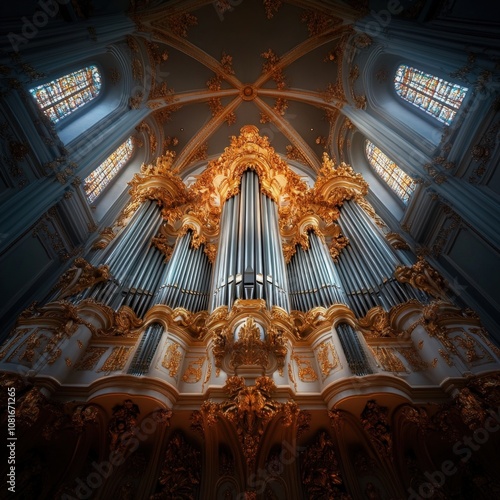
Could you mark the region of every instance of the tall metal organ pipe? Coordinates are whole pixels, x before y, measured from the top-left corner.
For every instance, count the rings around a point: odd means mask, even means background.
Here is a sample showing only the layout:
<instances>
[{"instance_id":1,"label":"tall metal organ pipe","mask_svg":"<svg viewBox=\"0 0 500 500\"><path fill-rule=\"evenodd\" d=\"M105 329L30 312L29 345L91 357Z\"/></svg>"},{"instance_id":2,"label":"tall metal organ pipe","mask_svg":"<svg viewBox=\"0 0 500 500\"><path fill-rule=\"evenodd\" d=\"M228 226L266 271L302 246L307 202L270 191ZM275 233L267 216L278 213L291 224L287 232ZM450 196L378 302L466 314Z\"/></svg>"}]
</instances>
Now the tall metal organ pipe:
<instances>
[{"instance_id":1,"label":"tall metal organ pipe","mask_svg":"<svg viewBox=\"0 0 500 500\"><path fill-rule=\"evenodd\" d=\"M102 252L91 260L92 265L101 264L109 265L111 278L106 282L95 285L78 296L77 300L90 297L115 309L123 305L131 307L138 316L142 316L150 307L155 293L165 269L162 253L151 244L151 240L158 231L162 220L160 209L156 202L151 200L142 204L132 218L128 225L116 239Z\"/></svg>"},{"instance_id":2,"label":"tall metal organ pipe","mask_svg":"<svg viewBox=\"0 0 500 500\"><path fill-rule=\"evenodd\" d=\"M347 294L349 305L358 316L364 316L371 307L381 306L388 309L395 305L414 298L426 301L426 296L409 285L399 283L393 276L395 268L401 263L390 245L380 233L371 219L355 201L349 200L343 204L340 217L338 221L343 233L348 237L350 243L340 254L338 268L341 282Z\"/></svg>"},{"instance_id":3,"label":"tall metal organ pipe","mask_svg":"<svg viewBox=\"0 0 500 500\"><path fill-rule=\"evenodd\" d=\"M154 304L165 304L174 309L178 307L184 308L192 312L207 310L212 266L204 251L205 245L201 245L197 248L191 247L192 231L190 230L177 240L173 253L168 265L168 271L165 276L154 299Z\"/></svg>"},{"instance_id":4,"label":"tall metal organ pipe","mask_svg":"<svg viewBox=\"0 0 500 500\"><path fill-rule=\"evenodd\" d=\"M350 368L355 375L361 376L373 373L362 345L357 332L347 323L341 323L336 326L336 330L342 346L345 355Z\"/></svg>"},{"instance_id":5,"label":"tall metal organ pipe","mask_svg":"<svg viewBox=\"0 0 500 500\"><path fill-rule=\"evenodd\" d=\"M247 170L242 174L240 192L225 202L222 212L219 245L213 277L210 311L222 306L231 307L235 299L264 299L269 310L274 304L289 312L288 288L279 230L277 207L273 200L260 193L259 176L252 170Z\"/></svg>"},{"instance_id":6,"label":"tall metal organ pipe","mask_svg":"<svg viewBox=\"0 0 500 500\"><path fill-rule=\"evenodd\" d=\"M150 365L155 353L164 331L163 326L158 323L154 323L149 325L140 340L128 371L129 374L139 376L148 372Z\"/></svg>"},{"instance_id":7,"label":"tall metal organ pipe","mask_svg":"<svg viewBox=\"0 0 500 500\"><path fill-rule=\"evenodd\" d=\"M297 244L296 251L288 265L288 272L290 287L290 296L292 309L305 312L317 306L328 307L335 303L347 303L346 298L340 285L341 282L336 269L324 243L313 231L308 231L309 249L303 250L301 246Z\"/></svg>"}]
</instances>

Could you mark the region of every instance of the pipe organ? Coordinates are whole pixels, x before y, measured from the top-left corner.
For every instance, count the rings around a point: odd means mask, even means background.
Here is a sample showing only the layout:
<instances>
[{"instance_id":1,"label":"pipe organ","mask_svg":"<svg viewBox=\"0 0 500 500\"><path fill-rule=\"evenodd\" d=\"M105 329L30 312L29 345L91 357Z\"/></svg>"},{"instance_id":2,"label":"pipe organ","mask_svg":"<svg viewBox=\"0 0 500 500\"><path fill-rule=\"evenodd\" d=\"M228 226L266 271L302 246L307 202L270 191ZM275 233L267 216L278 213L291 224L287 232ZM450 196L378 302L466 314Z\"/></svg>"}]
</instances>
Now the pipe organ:
<instances>
[{"instance_id":1,"label":"pipe organ","mask_svg":"<svg viewBox=\"0 0 500 500\"><path fill-rule=\"evenodd\" d=\"M1 380L7 391L17 390L16 433L48 454L62 451L61 442L43 441L54 428L64 440L73 435L74 447L48 477L58 477L43 498L72 498L90 493L97 498L120 498L130 491L129 476L138 479L133 498L406 498L405 490L392 480L398 476L393 464L410 464L405 475L412 479L414 458L419 457L421 471L438 470L440 463L430 463L439 435L475 435L500 403L500 354L474 314L448 302L442 278L421 256L415 264L404 263L369 214L366 182L346 164L336 165L326 156L310 188L269 145L255 127L247 126L220 158L209 163L189 188L172 165L174 153L160 157L155 165L144 165L130 183L131 200L103 246L78 259L62 275L47 303L30 307L19 317L16 329L0 349L0 365L9 375ZM124 464L107 473L94 492L89 481L97 472L96 457L122 457ZM449 441L436 456L449 456ZM255 490L259 481L270 489ZM143 464L143 479L135 464ZM370 475L357 477L371 466ZM492 371L494 379L480 378ZM430 403L420 404L425 393ZM315 425L316 438L308 428ZM454 498L461 492L449 489ZM262 477L256 484L248 478Z\"/></svg>"},{"instance_id":2,"label":"pipe organ","mask_svg":"<svg viewBox=\"0 0 500 500\"><path fill-rule=\"evenodd\" d=\"M172 308L180 307L192 312L207 310L211 270L211 265L204 251L206 247L202 244L197 248L192 247L192 231L188 230L185 234L178 239L168 266L168 270L155 298L154 302L158 304L165 304Z\"/></svg>"},{"instance_id":3,"label":"pipe organ","mask_svg":"<svg viewBox=\"0 0 500 500\"><path fill-rule=\"evenodd\" d=\"M278 222L277 208L275 202L261 192L258 175L252 170L246 170L241 177L240 192L226 201L223 208L221 220L221 233L213 280L212 311L224 305L230 308L236 299L264 299L269 310L275 305L289 312L288 287Z\"/></svg>"},{"instance_id":4,"label":"pipe organ","mask_svg":"<svg viewBox=\"0 0 500 500\"><path fill-rule=\"evenodd\" d=\"M290 297L292 309L305 312L315 307L320 306L327 308L335 303L346 303L346 298L340 284L338 273L323 241L312 231L308 231L309 248L305 251L300 245L296 245L296 251L287 267L290 286Z\"/></svg>"},{"instance_id":5,"label":"pipe organ","mask_svg":"<svg viewBox=\"0 0 500 500\"><path fill-rule=\"evenodd\" d=\"M90 262L94 264L100 263L109 266L111 276L106 282L100 283L74 298L79 301L90 298L117 309L123 305L130 307L140 318L152 306L155 293L166 272L166 267L163 262L165 258L158 249L151 245L151 240L158 231L162 220L160 209L155 201L149 200L140 206L125 229L103 252L97 253Z\"/></svg>"},{"instance_id":6,"label":"pipe organ","mask_svg":"<svg viewBox=\"0 0 500 500\"><path fill-rule=\"evenodd\" d=\"M382 236L373 222L365 212L355 201L349 200L344 203L341 210L341 215L338 221L343 233L349 238L349 244L343 250L338 260L338 268L340 279L348 299L348 304L359 317L364 316L371 308L379 306L388 309L397 304L405 302L411 299L426 300L425 294L404 283L399 283L393 276L395 268L401 264L390 245Z\"/></svg>"}]
</instances>

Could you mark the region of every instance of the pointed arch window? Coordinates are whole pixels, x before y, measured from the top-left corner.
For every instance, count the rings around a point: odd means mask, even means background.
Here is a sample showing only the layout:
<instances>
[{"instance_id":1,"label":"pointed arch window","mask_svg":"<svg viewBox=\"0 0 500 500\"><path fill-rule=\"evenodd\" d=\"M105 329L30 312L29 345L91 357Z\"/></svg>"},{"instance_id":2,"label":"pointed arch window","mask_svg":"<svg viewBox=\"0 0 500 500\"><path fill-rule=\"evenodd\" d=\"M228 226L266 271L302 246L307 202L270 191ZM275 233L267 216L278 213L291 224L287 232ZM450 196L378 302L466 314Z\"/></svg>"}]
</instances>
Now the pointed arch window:
<instances>
[{"instance_id":1,"label":"pointed arch window","mask_svg":"<svg viewBox=\"0 0 500 500\"><path fill-rule=\"evenodd\" d=\"M101 88L101 74L95 65L91 65L49 82L31 89L30 92L36 100L38 104L47 117L54 123L58 122L97 97Z\"/></svg>"},{"instance_id":2,"label":"pointed arch window","mask_svg":"<svg viewBox=\"0 0 500 500\"><path fill-rule=\"evenodd\" d=\"M121 145L102 163L84 180L84 188L87 199L91 204L96 199L115 176L131 157L133 152L133 144L131 136Z\"/></svg>"},{"instance_id":3,"label":"pointed arch window","mask_svg":"<svg viewBox=\"0 0 500 500\"><path fill-rule=\"evenodd\" d=\"M367 158L370 164L376 172L398 196L402 201L406 205L412 193L414 192L416 185L415 181L409 176L391 160L377 147L371 142L367 140L365 144L365 150Z\"/></svg>"},{"instance_id":4,"label":"pointed arch window","mask_svg":"<svg viewBox=\"0 0 500 500\"><path fill-rule=\"evenodd\" d=\"M447 125L451 123L462 103L466 95L468 88L447 81L406 65L400 65L396 72L394 80L394 86L397 93L400 97L410 103L434 117L441 122Z\"/></svg>"}]
</instances>

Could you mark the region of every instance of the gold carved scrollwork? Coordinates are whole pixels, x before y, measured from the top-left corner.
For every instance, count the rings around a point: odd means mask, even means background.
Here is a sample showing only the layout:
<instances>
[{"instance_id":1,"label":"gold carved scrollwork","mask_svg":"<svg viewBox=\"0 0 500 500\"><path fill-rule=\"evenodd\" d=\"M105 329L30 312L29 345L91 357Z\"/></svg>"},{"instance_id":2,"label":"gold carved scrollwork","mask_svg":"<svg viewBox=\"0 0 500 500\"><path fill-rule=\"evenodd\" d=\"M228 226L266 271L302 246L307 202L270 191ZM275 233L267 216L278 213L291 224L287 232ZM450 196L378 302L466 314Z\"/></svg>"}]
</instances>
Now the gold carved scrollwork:
<instances>
[{"instance_id":1,"label":"gold carved scrollwork","mask_svg":"<svg viewBox=\"0 0 500 500\"><path fill-rule=\"evenodd\" d=\"M203 425L203 416L208 425L213 425L220 416L224 417L235 425L246 460L251 469L255 464L255 460L259 447L261 438L264 433L266 425L277 415L281 415L281 424L286 427L291 425L300 412L296 404L292 401L285 403L279 403L271 398L271 394L277 389L271 378L263 376L256 379L254 386L246 386L244 377L233 376L228 378L223 389L228 394L228 398L221 403L205 402L195 418L199 425Z\"/></svg>"},{"instance_id":2,"label":"gold carved scrollwork","mask_svg":"<svg viewBox=\"0 0 500 500\"><path fill-rule=\"evenodd\" d=\"M240 327L238 335L238 340L234 341L231 331L227 328L222 328L215 331L213 335L213 350L215 361L215 366L219 371L222 366L224 358L228 356L230 366L235 369L241 366L260 366L264 371L268 368L270 361L270 354L273 354L277 362L277 366L280 374L282 374L287 351L282 331L276 327L271 327L265 339L261 340L261 330L252 317L249 317L244 324Z\"/></svg>"},{"instance_id":3,"label":"gold carved scrollwork","mask_svg":"<svg viewBox=\"0 0 500 500\"><path fill-rule=\"evenodd\" d=\"M74 260L74 265L64 273L61 276L55 288L60 289L59 298L65 298L76 294L100 282L107 281L110 276L109 267L105 265L95 267L90 264L83 258L78 258Z\"/></svg>"},{"instance_id":4,"label":"gold carved scrollwork","mask_svg":"<svg viewBox=\"0 0 500 500\"><path fill-rule=\"evenodd\" d=\"M395 271L395 276L398 281L402 283L409 283L414 287L424 291L435 298L447 301L446 291L448 287L446 280L422 257L419 257L416 263L410 267L404 266L398 266Z\"/></svg>"},{"instance_id":5,"label":"gold carved scrollwork","mask_svg":"<svg viewBox=\"0 0 500 500\"><path fill-rule=\"evenodd\" d=\"M323 379L324 380L326 379L332 370L336 368L339 362L335 349L331 340L323 342L317 350L317 356L319 364Z\"/></svg>"},{"instance_id":6,"label":"gold carved scrollwork","mask_svg":"<svg viewBox=\"0 0 500 500\"><path fill-rule=\"evenodd\" d=\"M394 351L394 349L390 347L375 346L371 348L374 355L378 362L385 371L396 372L407 372L406 368L402 362L397 356Z\"/></svg>"},{"instance_id":7,"label":"gold carved scrollwork","mask_svg":"<svg viewBox=\"0 0 500 500\"><path fill-rule=\"evenodd\" d=\"M368 400L361 416L361 423L379 453L387 458L392 459L392 433L389 425L388 412L388 408L380 406L375 400Z\"/></svg>"},{"instance_id":8,"label":"gold carved scrollwork","mask_svg":"<svg viewBox=\"0 0 500 500\"><path fill-rule=\"evenodd\" d=\"M299 378L302 382L313 382L318 380L318 376L315 371L312 365L312 360L303 358L296 354L292 354L291 358L296 362L298 370L298 374Z\"/></svg>"},{"instance_id":9,"label":"gold carved scrollwork","mask_svg":"<svg viewBox=\"0 0 500 500\"><path fill-rule=\"evenodd\" d=\"M173 343L169 343L162 361L162 366L169 371L169 377L175 378L179 370L182 358L182 353L178 344L171 342Z\"/></svg>"},{"instance_id":10,"label":"gold carved scrollwork","mask_svg":"<svg viewBox=\"0 0 500 500\"><path fill-rule=\"evenodd\" d=\"M130 354L132 347L116 346L118 347L114 347L111 353L106 360L98 372L107 372L118 371L123 370Z\"/></svg>"},{"instance_id":11,"label":"gold carved scrollwork","mask_svg":"<svg viewBox=\"0 0 500 500\"><path fill-rule=\"evenodd\" d=\"M307 230L311 228L326 238L332 257L336 258L341 250L348 242L334 223L339 217L339 208L346 199L363 197L368 191L367 182L349 166L344 163L336 166L325 152L323 159L323 164L313 188L309 189L307 185L270 146L268 137L259 135L257 127L248 125L242 128L238 137L232 136L230 145L218 159L210 161L207 167L188 189L174 168L175 153L168 151L152 165L143 165L140 174L136 174L130 183L130 191L134 205L149 199L156 199L161 206L163 216L176 232L185 228L185 222L180 222L186 215L197 224L195 244L206 243L206 254L213 260L215 250L213 246L219 231L220 215L225 201L239 192L241 176L246 169L253 169L259 177L262 192L278 204L279 223L285 246L284 250L288 258L292 256L296 244L307 245Z\"/></svg>"},{"instance_id":12,"label":"gold carved scrollwork","mask_svg":"<svg viewBox=\"0 0 500 500\"><path fill-rule=\"evenodd\" d=\"M202 376L202 368L204 363L206 359L205 357L201 357L191 361L185 371L182 377L182 380L187 383L196 383L200 381Z\"/></svg>"}]
</instances>

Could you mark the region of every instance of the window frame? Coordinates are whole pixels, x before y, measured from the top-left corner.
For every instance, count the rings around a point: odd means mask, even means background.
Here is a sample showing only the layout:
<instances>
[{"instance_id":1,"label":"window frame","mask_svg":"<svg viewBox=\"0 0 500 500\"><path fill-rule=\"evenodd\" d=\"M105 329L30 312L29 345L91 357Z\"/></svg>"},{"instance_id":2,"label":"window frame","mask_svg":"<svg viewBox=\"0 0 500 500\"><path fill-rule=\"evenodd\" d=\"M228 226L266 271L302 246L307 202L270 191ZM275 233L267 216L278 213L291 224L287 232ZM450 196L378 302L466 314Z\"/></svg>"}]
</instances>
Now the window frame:
<instances>
[{"instance_id":1,"label":"window frame","mask_svg":"<svg viewBox=\"0 0 500 500\"><path fill-rule=\"evenodd\" d=\"M365 137L364 146L364 155L370 168L378 178L382 181L389 191L404 207L408 206L417 187L417 182L400 167L372 141L366 138ZM389 172L382 166L379 167L390 176L389 179L392 179L397 184L398 190L397 192L382 175L373 164L373 153L370 158L368 151L369 145L373 146L374 149L378 150L380 154L393 164L392 170ZM405 195L404 197L400 196L399 190L404 189L398 180L402 177L406 177L411 181L404 190ZM397 177L391 175L398 169Z\"/></svg>"},{"instance_id":2,"label":"window frame","mask_svg":"<svg viewBox=\"0 0 500 500\"><path fill-rule=\"evenodd\" d=\"M83 194L88 204L92 205L99 202L99 198L106 192L126 166L130 163L136 151L136 148L132 136L130 136L116 148L95 168L86 176L82 183ZM87 181L102 165L108 161L110 157L129 142L131 149L129 154L125 161L119 166L114 174L96 196L91 200L89 197L89 193L87 193L86 186ZM110 172L114 169L116 165L111 165ZM100 182L106 178L106 173L103 178ZM92 193L96 190L94 189Z\"/></svg>"},{"instance_id":3,"label":"window frame","mask_svg":"<svg viewBox=\"0 0 500 500\"><path fill-rule=\"evenodd\" d=\"M28 89L29 94L31 95L37 108L57 130L63 129L68 125L81 117L85 111L86 113L92 108L99 104L106 94L106 85L103 71L99 63L90 61L86 63L80 64L72 69L63 72L57 71L57 76L52 76L41 82L35 82L38 84ZM92 66L96 68L100 77L100 88L96 96L70 113L61 118L55 123L45 112L42 108L37 99L31 92L32 90L50 83L87 68L91 68Z\"/></svg>"},{"instance_id":4,"label":"window frame","mask_svg":"<svg viewBox=\"0 0 500 500\"><path fill-rule=\"evenodd\" d=\"M401 62L397 64L392 77L392 90L399 101L405 103L406 106L414 112L416 108L419 112L419 115L426 118L435 125L442 126L450 126L454 124L460 111L464 105L469 95L470 88L435 74L430 73L412 64L405 62ZM418 93L436 102L441 105L438 116L405 97L401 95L396 87L398 84L396 80L399 70L403 67L407 70L412 70L423 74L437 80L437 85L443 82L450 88L457 86L462 89L465 89L465 94L457 109L448 104L443 100L435 97L435 95L429 96L407 84L400 83L400 85L406 85L407 88L413 88ZM443 108L452 110L454 114L450 121L442 120L439 116Z\"/></svg>"}]
</instances>

